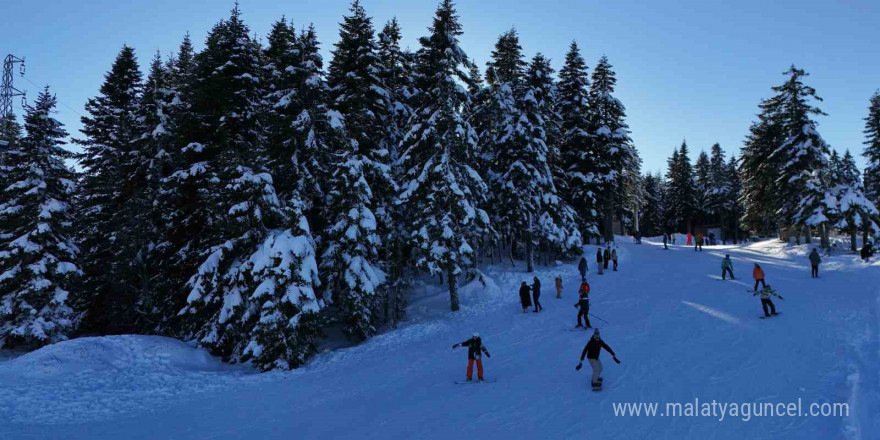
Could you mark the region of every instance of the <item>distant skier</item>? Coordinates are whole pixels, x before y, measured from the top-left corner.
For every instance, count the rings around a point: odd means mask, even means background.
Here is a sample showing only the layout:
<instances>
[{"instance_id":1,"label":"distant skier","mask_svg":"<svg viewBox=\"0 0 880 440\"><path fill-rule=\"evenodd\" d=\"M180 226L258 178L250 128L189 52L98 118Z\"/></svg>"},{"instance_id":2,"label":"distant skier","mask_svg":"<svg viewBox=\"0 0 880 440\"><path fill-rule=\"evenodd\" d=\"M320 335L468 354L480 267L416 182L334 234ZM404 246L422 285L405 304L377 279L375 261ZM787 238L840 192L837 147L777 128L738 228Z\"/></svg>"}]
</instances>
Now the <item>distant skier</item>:
<instances>
[{"instance_id":1,"label":"distant skier","mask_svg":"<svg viewBox=\"0 0 880 440\"><path fill-rule=\"evenodd\" d=\"M695 238L694 242L695 250L696 251L702 251L703 239L703 238L702 234L698 234Z\"/></svg>"},{"instance_id":2,"label":"distant skier","mask_svg":"<svg viewBox=\"0 0 880 440\"><path fill-rule=\"evenodd\" d=\"M523 313L527 313L528 309L531 305L531 300L530 296L531 290L526 281L523 281L520 288L519 292L521 303L523 309Z\"/></svg>"},{"instance_id":3,"label":"distant skier","mask_svg":"<svg viewBox=\"0 0 880 440\"><path fill-rule=\"evenodd\" d=\"M873 256L874 252L872 244L870 241L867 241L860 251L860 256L866 263L869 262L870 257Z\"/></svg>"},{"instance_id":4,"label":"distant skier","mask_svg":"<svg viewBox=\"0 0 880 440\"><path fill-rule=\"evenodd\" d=\"M579 301L573 306L578 309L577 322L576 328L581 328L585 326L581 323L584 319L587 329L592 327L588 316L589 312L589 297L590 287L588 282L582 283L578 293L579 295Z\"/></svg>"},{"instance_id":5,"label":"distant skier","mask_svg":"<svg viewBox=\"0 0 880 440\"><path fill-rule=\"evenodd\" d=\"M616 356L613 350L602 340L598 329L597 328L584 348L580 357L580 361L576 367L578 371L582 368L582 363L585 357L586 357L592 368L593 373L591 380L591 384L594 389L600 389L603 379L601 375L603 368L602 364L599 360L599 354L603 348L611 354L614 361L619 364L621 362Z\"/></svg>"},{"instance_id":6,"label":"distant skier","mask_svg":"<svg viewBox=\"0 0 880 440\"><path fill-rule=\"evenodd\" d=\"M535 313L539 312L543 310L543 308L539 301L540 294L541 284L538 278L534 277L532 288L534 307L534 311Z\"/></svg>"},{"instance_id":7,"label":"distant skier","mask_svg":"<svg viewBox=\"0 0 880 440\"><path fill-rule=\"evenodd\" d=\"M598 274L601 275L603 274L603 256L601 248L597 250L596 258L597 262Z\"/></svg>"},{"instance_id":8,"label":"distant skier","mask_svg":"<svg viewBox=\"0 0 880 440\"><path fill-rule=\"evenodd\" d=\"M809 255L809 259L811 264L811 278L818 278L819 266L821 262L821 258L816 248L814 247Z\"/></svg>"},{"instance_id":9,"label":"distant skier","mask_svg":"<svg viewBox=\"0 0 880 440\"><path fill-rule=\"evenodd\" d=\"M767 285L760 292L760 296L761 300L762 307L765 317L768 317L779 314L776 311L775 306L771 299L771 295L782 299L784 299L774 291L771 286ZM758 295L759 292L756 291L753 295Z\"/></svg>"},{"instance_id":10,"label":"distant skier","mask_svg":"<svg viewBox=\"0 0 880 440\"><path fill-rule=\"evenodd\" d=\"M689 231L687 235L686 246L690 246L692 244L693 236Z\"/></svg>"},{"instance_id":11,"label":"distant skier","mask_svg":"<svg viewBox=\"0 0 880 440\"><path fill-rule=\"evenodd\" d=\"M618 256L615 248L611 252L611 259L613 263L613 271L617 271L618 267Z\"/></svg>"},{"instance_id":12,"label":"distant skier","mask_svg":"<svg viewBox=\"0 0 880 440\"><path fill-rule=\"evenodd\" d=\"M475 362L477 366L478 381L483 382L484 378L481 358L484 353L488 358L492 357L484 345L483 347L482 341L478 333L475 332L470 339L453 345L453 349L460 347L458 346L468 347L468 358L467 375L466 379L468 382L472 381L473 366Z\"/></svg>"},{"instance_id":13,"label":"distant skier","mask_svg":"<svg viewBox=\"0 0 880 440\"><path fill-rule=\"evenodd\" d=\"M757 291L759 282L763 287L766 287L764 271L763 270L758 263L755 263L753 271L753 278L755 282L754 290Z\"/></svg>"},{"instance_id":14,"label":"distant skier","mask_svg":"<svg viewBox=\"0 0 880 440\"><path fill-rule=\"evenodd\" d=\"M603 268L607 270L611 259L610 247L606 247L603 254L603 258L604 266Z\"/></svg>"},{"instance_id":15,"label":"distant skier","mask_svg":"<svg viewBox=\"0 0 880 440\"><path fill-rule=\"evenodd\" d=\"M732 271L732 261L729 254L726 254L722 261L721 268L722 266L722 279L726 281L726 276L729 272L731 280L735 279L734 275Z\"/></svg>"},{"instance_id":16,"label":"distant skier","mask_svg":"<svg viewBox=\"0 0 880 440\"><path fill-rule=\"evenodd\" d=\"M561 298L562 287L562 280L561 276L557 275L557 276L554 281L555 281L555 285L557 293L557 298Z\"/></svg>"},{"instance_id":17,"label":"distant skier","mask_svg":"<svg viewBox=\"0 0 880 440\"><path fill-rule=\"evenodd\" d=\"M664 249L668 249L668 234L666 233L664 233L663 237L663 241Z\"/></svg>"},{"instance_id":18,"label":"distant skier","mask_svg":"<svg viewBox=\"0 0 880 440\"><path fill-rule=\"evenodd\" d=\"M585 256L582 256L578 265L578 270L582 278L582 281L586 280L586 277L588 269L588 264L587 260Z\"/></svg>"}]
</instances>

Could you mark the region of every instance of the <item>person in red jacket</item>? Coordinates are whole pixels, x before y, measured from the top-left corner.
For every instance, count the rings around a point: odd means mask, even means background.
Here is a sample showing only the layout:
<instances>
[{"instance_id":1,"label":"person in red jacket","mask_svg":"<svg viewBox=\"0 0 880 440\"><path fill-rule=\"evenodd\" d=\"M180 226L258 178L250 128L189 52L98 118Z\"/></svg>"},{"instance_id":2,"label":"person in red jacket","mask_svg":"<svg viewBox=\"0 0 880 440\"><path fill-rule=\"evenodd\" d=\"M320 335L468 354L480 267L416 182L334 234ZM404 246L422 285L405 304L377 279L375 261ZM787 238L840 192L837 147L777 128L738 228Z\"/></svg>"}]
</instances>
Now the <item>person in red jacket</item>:
<instances>
[{"instance_id":1,"label":"person in red jacket","mask_svg":"<svg viewBox=\"0 0 880 440\"><path fill-rule=\"evenodd\" d=\"M686 245L689 246L693 243L692 242L693 237L692 233L688 232L686 241Z\"/></svg>"},{"instance_id":2,"label":"person in red jacket","mask_svg":"<svg viewBox=\"0 0 880 440\"><path fill-rule=\"evenodd\" d=\"M471 382L472 380L473 366L475 362L477 366L478 379L481 383L484 379L483 374L483 368L481 358L484 353L488 358L492 357L484 345L483 347L479 333L474 332L471 339L453 345L453 349L460 347L458 346L468 347L468 359L467 374L466 381Z\"/></svg>"}]
</instances>

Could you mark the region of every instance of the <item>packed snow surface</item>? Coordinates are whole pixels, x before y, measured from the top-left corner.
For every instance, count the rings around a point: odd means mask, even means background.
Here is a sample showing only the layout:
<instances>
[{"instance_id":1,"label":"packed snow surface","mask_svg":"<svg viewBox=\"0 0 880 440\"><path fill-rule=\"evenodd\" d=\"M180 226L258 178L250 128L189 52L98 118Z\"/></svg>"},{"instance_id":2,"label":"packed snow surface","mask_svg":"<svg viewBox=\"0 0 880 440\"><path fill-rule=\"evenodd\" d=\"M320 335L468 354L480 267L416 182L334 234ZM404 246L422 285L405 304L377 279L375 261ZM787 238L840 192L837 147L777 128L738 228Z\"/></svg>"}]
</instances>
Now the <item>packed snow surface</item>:
<instances>
[{"instance_id":1,"label":"packed snow surface","mask_svg":"<svg viewBox=\"0 0 880 440\"><path fill-rule=\"evenodd\" d=\"M810 279L806 246L790 247L772 240L747 246L705 246L703 253L684 246L682 238L667 251L654 239L635 246L620 238L620 272L596 273L595 246L586 247L592 293L591 312L609 323L591 318L622 361L618 366L603 352L605 387L600 393L589 390L589 365L577 373L574 368L590 333L569 331L576 318L577 261L525 274L523 264L485 267L485 287L476 281L461 288L462 312L448 313L448 297L439 285L420 288L410 307L409 323L358 346L324 353L297 371L256 374L245 367L225 365L201 350L171 339L143 336L85 338L59 343L26 355L0 356L0 439L448 439L452 438L557 439L880 439L878 314L880 294L880 262L864 263L849 254L824 257L819 279ZM845 417L752 417L748 422L736 417L656 417L614 416L613 403L692 402L759 402L849 403L851 412ZM487 377L498 381L490 384L454 385L465 376L466 350L450 348L477 330L493 357L483 360ZM762 321L759 300L750 294L753 263L762 265L768 281L785 299L775 301L781 316ZM542 280L544 313L521 313L517 286L536 275ZM731 253L736 281L721 282L721 257ZM557 274L563 276L563 298L557 300L552 280Z\"/></svg>"}]
</instances>

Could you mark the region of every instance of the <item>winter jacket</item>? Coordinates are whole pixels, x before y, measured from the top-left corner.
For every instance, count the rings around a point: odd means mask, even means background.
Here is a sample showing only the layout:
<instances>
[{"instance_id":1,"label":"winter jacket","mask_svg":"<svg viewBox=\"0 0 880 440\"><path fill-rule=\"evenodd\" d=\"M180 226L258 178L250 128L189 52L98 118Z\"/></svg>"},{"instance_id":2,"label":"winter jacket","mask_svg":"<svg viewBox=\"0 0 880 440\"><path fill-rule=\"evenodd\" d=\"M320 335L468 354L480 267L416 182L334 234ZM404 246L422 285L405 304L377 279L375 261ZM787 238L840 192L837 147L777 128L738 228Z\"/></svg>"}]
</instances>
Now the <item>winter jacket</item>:
<instances>
[{"instance_id":1,"label":"winter jacket","mask_svg":"<svg viewBox=\"0 0 880 440\"><path fill-rule=\"evenodd\" d=\"M702 234L700 234L695 237L696 243L696 244L701 245L703 244L703 238Z\"/></svg>"},{"instance_id":2,"label":"winter jacket","mask_svg":"<svg viewBox=\"0 0 880 440\"><path fill-rule=\"evenodd\" d=\"M613 250L611 254L611 257L612 261L617 261L618 259L617 253L616 250Z\"/></svg>"},{"instance_id":3,"label":"winter jacket","mask_svg":"<svg viewBox=\"0 0 880 440\"><path fill-rule=\"evenodd\" d=\"M461 343L455 345L454 347L461 346L468 347L468 359L480 359L484 352L488 357L492 357L491 356L485 346L482 345L481 338L477 337L478 338L472 338L468 340Z\"/></svg>"},{"instance_id":4,"label":"winter jacket","mask_svg":"<svg viewBox=\"0 0 880 440\"><path fill-rule=\"evenodd\" d=\"M578 301L575 305L577 307L582 310L587 310L589 307L589 296L587 295L581 295Z\"/></svg>"},{"instance_id":5,"label":"winter jacket","mask_svg":"<svg viewBox=\"0 0 880 440\"><path fill-rule=\"evenodd\" d=\"M522 285L520 288L519 293L521 301L522 307L525 308L531 306L530 287L527 285Z\"/></svg>"},{"instance_id":6,"label":"winter jacket","mask_svg":"<svg viewBox=\"0 0 880 440\"><path fill-rule=\"evenodd\" d=\"M722 263L721 265L722 269L732 269L732 261L730 258L724 257L726 258L722 259Z\"/></svg>"},{"instance_id":7,"label":"winter jacket","mask_svg":"<svg viewBox=\"0 0 880 440\"><path fill-rule=\"evenodd\" d=\"M809 259L812 265L819 265L821 262L821 258L817 251L815 249L809 254Z\"/></svg>"},{"instance_id":8,"label":"winter jacket","mask_svg":"<svg viewBox=\"0 0 880 440\"><path fill-rule=\"evenodd\" d=\"M578 267L578 271L583 274L587 272L588 268L588 264L586 258L582 257L579 263Z\"/></svg>"},{"instance_id":9,"label":"winter jacket","mask_svg":"<svg viewBox=\"0 0 880 440\"><path fill-rule=\"evenodd\" d=\"M603 340L591 337L590 339L584 348L581 357L582 362L585 357L588 359L594 359L598 360L601 349L603 348L606 350L614 357L616 356L612 349L606 344Z\"/></svg>"},{"instance_id":10,"label":"winter jacket","mask_svg":"<svg viewBox=\"0 0 880 440\"><path fill-rule=\"evenodd\" d=\"M872 245L868 244L867 244L862 247L862 248L860 252L860 255L862 259L866 259L873 255L873 250Z\"/></svg>"},{"instance_id":11,"label":"winter jacket","mask_svg":"<svg viewBox=\"0 0 880 440\"><path fill-rule=\"evenodd\" d=\"M555 280L555 287L558 289L562 289L562 279L559 277L558 276Z\"/></svg>"},{"instance_id":12,"label":"winter jacket","mask_svg":"<svg viewBox=\"0 0 880 440\"><path fill-rule=\"evenodd\" d=\"M607 248L606 248L603 254L603 259L606 260L610 260L611 258L611 253L609 249Z\"/></svg>"},{"instance_id":13,"label":"winter jacket","mask_svg":"<svg viewBox=\"0 0 880 440\"><path fill-rule=\"evenodd\" d=\"M532 291L536 298L541 295L540 294L541 284L539 280L535 279L532 287Z\"/></svg>"},{"instance_id":14,"label":"winter jacket","mask_svg":"<svg viewBox=\"0 0 880 440\"><path fill-rule=\"evenodd\" d=\"M596 259L598 263L603 263L603 258L601 250L597 250L597 255Z\"/></svg>"},{"instance_id":15,"label":"winter jacket","mask_svg":"<svg viewBox=\"0 0 880 440\"><path fill-rule=\"evenodd\" d=\"M760 296L762 300L765 299L770 299L771 296L775 296L781 298L772 288L768 287L764 287L760 292Z\"/></svg>"},{"instance_id":16,"label":"winter jacket","mask_svg":"<svg viewBox=\"0 0 880 440\"><path fill-rule=\"evenodd\" d=\"M590 292L590 285L586 282L583 282L580 286L578 294L589 294Z\"/></svg>"},{"instance_id":17,"label":"winter jacket","mask_svg":"<svg viewBox=\"0 0 880 440\"><path fill-rule=\"evenodd\" d=\"M753 270L753 279L758 280L763 280L765 277L764 273L761 267L760 266L756 266Z\"/></svg>"}]
</instances>

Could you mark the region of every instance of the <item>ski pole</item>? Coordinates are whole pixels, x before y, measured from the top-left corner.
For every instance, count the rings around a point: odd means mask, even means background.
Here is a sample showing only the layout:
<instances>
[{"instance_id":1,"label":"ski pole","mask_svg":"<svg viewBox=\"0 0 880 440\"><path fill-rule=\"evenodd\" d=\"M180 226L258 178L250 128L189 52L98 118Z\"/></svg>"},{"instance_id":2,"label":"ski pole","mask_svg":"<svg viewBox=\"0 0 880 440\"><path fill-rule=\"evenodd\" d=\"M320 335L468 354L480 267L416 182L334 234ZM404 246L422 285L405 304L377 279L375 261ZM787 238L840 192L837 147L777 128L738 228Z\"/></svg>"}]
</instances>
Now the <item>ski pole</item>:
<instances>
[{"instance_id":1,"label":"ski pole","mask_svg":"<svg viewBox=\"0 0 880 440\"><path fill-rule=\"evenodd\" d=\"M591 316L597 319L598 319L604 323L608 323L608 322L601 318L591 313L587 313Z\"/></svg>"}]
</instances>

